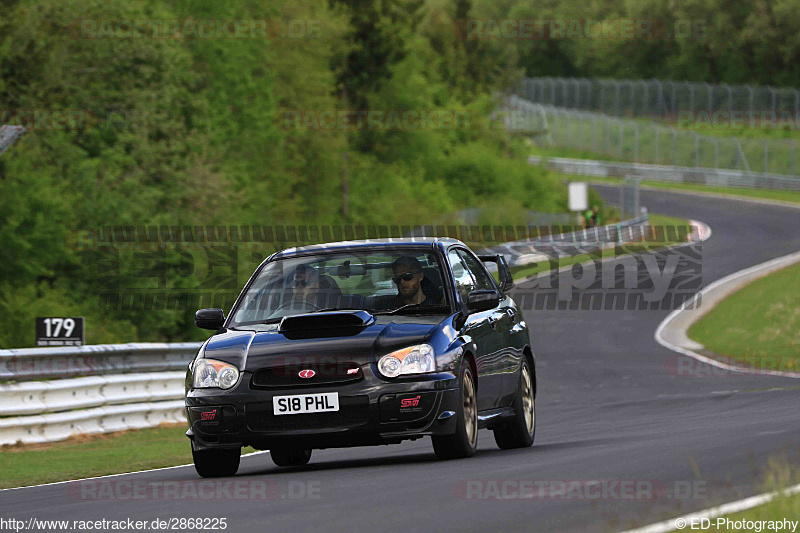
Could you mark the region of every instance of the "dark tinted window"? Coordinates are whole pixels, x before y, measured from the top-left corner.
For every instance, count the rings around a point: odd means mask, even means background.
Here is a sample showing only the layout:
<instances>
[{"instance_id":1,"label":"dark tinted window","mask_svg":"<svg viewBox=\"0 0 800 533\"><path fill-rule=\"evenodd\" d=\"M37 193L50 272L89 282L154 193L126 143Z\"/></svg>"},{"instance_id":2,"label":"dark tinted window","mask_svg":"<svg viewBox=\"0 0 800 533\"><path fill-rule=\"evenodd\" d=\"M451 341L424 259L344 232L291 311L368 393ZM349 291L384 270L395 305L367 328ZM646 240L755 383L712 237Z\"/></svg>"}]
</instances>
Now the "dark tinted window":
<instances>
[{"instance_id":1,"label":"dark tinted window","mask_svg":"<svg viewBox=\"0 0 800 533\"><path fill-rule=\"evenodd\" d=\"M256 323L323 309L366 309L370 311L385 311L400 306L398 283L415 284L410 280L394 280L396 273L412 272L419 284L419 289L424 293L429 305L450 305L444 292L439 259L429 250L408 249L403 251L375 249L339 253L322 253L317 256L292 257L278 260L265 265L233 311L232 327ZM396 272L394 263L401 259L408 264Z\"/></svg>"}]
</instances>

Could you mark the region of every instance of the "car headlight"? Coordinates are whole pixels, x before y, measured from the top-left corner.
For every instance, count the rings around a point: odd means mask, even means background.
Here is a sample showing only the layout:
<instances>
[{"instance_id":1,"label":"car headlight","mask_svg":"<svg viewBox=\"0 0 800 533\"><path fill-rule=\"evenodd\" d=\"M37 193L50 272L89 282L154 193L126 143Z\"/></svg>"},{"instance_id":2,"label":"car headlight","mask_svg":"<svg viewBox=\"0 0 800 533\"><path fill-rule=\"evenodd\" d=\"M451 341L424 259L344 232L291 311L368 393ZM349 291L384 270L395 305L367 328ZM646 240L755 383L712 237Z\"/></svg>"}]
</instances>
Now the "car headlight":
<instances>
[{"instance_id":1,"label":"car headlight","mask_svg":"<svg viewBox=\"0 0 800 533\"><path fill-rule=\"evenodd\" d=\"M427 373L436 371L434 351L433 347L427 344L412 346L395 351L380 358L378 362L378 370L386 377L393 378L402 375Z\"/></svg>"},{"instance_id":2,"label":"car headlight","mask_svg":"<svg viewBox=\"0 0 800 533\"><path fill-rule=\"evenodd\" d=\"M231 364L210 359L198 359L195 363L193 371L193 388L215 388L228 389L235 385L238 380L239 374L239 370Z\"/></svg>"}]
</instances>

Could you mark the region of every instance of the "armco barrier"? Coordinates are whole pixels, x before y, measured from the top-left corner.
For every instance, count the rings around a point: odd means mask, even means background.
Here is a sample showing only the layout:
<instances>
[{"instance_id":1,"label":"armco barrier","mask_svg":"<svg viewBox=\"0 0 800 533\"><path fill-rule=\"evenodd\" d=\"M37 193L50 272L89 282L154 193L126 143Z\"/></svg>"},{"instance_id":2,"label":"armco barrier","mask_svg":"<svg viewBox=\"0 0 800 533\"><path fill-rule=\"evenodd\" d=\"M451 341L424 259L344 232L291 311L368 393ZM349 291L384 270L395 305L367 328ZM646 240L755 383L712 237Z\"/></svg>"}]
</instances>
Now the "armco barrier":
<instances>
[{"instance_id":1,"label":"armco barrier","mask_svg":"<svg viewBox=\"0 0 800 533\"><path fill-rule=\"evenodd\" d=\"M632 177L662 182L696 184L720 187L734 187L757 188L800 191L800 178L792 178L778 175L750 173L733 170L630 163L566 158L530 156L527 161L532 164L545 164L548 168L561 172L583 176L628 178Z\"/></svg>"},{"instance_id":2,"label":"armco barrier","mask_svg":"<svg viewBox=\"0 0 800 533\"><path fill-rule=\"evenodd\" d=\"M99 433L157 426L165 422L181 422L185 420L182 396L186 367L201 347L201 343L135 343L118 345L96 345L77 347L55 347L0 350L0 382L0 414L0 444L35 443L63 440L73 435Z\"/></svg>"},{"instance_id":3,"label":"armco barrier","mask_svg":"<svg viewBox=\"0 0 800 533\"><path fill-rule=\"evenodd\" d=\"M0 384L0 416L41 414L113 405L181 399L183 392L185 371L144 373L96 376L68 379Z\"/></svg>"},{"instance_id":4,"label":"armco barrier","mask_svg":"<svg viewBox=\"0 0 800 533\"><path fill-rule=\"evenodd\" d=\"M77 347L60 347L9 349L0 350L0 381L20 381L93 375L183 370L200 348L201 343L133 343L116 345L93 345Z\"/></svg>"},{"instance_id":5,"label":"armco barrier","mask_svg":"<svg viewBox=\"0 0 800 533\"><path fill-rule=\"evenodd\" d=\"M537 262L550 260L550 254L570 256L583 254L587 253L587 249L613 247L616 243L641 241L648 227L649 221L649 216L645 214L637 218L623 221L613 224L567 233L556 234L534 240L523 240L485 248L481 253L504 254L510 267L514 267Z\"/></svg>"},{"instance_id":6,"label":"armco barrier","mask_svg":"<svg viewBox=\"0 0 800 533\"><path fill-rule=\"evenodd\" d=\"M20 443L33 443L52 442L65 439L71 436L81 434L93 434L151 427L157 426L162 423L177 423L185 421L184 408L184 401L180 400L119 405L31 416L0 418L0 445Z\"/></svg>"}]
</instances>

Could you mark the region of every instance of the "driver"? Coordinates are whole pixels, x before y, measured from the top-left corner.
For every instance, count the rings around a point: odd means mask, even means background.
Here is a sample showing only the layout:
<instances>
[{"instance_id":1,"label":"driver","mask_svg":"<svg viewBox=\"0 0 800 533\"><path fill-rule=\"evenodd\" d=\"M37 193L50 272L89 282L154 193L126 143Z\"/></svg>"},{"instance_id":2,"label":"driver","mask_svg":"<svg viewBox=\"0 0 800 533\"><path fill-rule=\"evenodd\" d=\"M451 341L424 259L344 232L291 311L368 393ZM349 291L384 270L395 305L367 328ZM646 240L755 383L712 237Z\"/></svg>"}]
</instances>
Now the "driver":
<instances>
[{"instance_id":1,"label":"driver","mask_svg":"<svg viewBox=\"0 0 800 533\"><path fill-rule=\"evenodd\" d=\"M431 305L436 304L422 291L422 283L424 276L419 260L412 256L401 256L393 262L392 266L393 274L392 281L396 284L398 291L396 306L411 305Z\"/></svg>"},{"instance_id":2,"label":"driver","mask_svg":"<svg viewBox=\"0 0 800 533\"><path fill-rule=\"evenodd\" d=\"M319 290L320 286L319 274L316 270L305 265L300 265L296 268L293 280L293 289L294 287L293 299L308 305L316 305L316 296Z\"/></svg>"},{"instance_id":3,"label":"driver","mask_svg":"<svg viewBox=\"0 0 800 533\"><path fill-rule=\"evenodd\" d=\"M288 297L272 314L269 318L284 316L287 310L294 312L312 311L318 309L317 302L317 297L320 287L320 281L318 271L305 265L297 265L292 281L292 289Z\"/></svg>"}]
</instances>

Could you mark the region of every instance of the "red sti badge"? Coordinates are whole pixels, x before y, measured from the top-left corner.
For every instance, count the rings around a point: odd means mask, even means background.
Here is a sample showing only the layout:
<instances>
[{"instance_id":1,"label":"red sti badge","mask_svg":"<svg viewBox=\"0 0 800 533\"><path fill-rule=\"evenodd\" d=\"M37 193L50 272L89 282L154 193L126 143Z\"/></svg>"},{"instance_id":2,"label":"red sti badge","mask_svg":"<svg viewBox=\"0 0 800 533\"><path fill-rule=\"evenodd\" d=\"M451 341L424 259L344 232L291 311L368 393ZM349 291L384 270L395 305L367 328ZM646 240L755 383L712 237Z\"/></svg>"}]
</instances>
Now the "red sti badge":
<instances>
[{"instance_id":1,"label":"red sti badge","mask_svg":"<svg viewBox=\"0 0 800 533\"><path fill-rule=\"evenodd\" d=\"M401 408L414 407L418 406L421 396L419 395L413 398L402 399L400 405Z\"/></svg>"}]
</instances>

